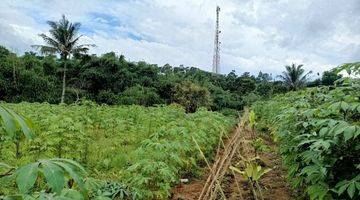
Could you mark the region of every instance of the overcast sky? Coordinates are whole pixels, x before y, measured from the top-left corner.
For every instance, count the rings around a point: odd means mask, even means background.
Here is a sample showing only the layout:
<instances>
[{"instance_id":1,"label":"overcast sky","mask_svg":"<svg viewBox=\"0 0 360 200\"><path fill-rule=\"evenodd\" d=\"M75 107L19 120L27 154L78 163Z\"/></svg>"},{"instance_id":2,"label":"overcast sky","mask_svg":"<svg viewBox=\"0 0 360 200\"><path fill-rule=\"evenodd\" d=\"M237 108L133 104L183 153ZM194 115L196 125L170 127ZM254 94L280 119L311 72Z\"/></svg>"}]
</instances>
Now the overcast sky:
<instances>
[{"instance_id":1,"label":"overcast sky","mask_svg":"<svg viewBox=\"0 0 360 200\"><path fill-rule=\"evenodd\" d=\"M83 42L96 44L91 53L101 54L112 51L125 55L128 60L133 61L143 60L147 62L162 65L168 63L174 66L182 64L186 66L193 66L210 71L212 62L216 4L221 7L220 19L221 61L221 73L227 73L233 70L240 74L246 71L257 74L259 70L277 75L283 70L284 66L293 62L305 65L306 69L321 72L347 62L360 61L360 0L204 0L129 0L107 1L75 0L77 1L57 0L28 1L22 0L1 0L0 7L0 44L20 54L26 51L33 50L29 45L42 43L38 33L46 33L48 29L47 20L58 20L63 13L72 21L81 22L81 33L85 35Z\"/></svg>"}]
</instances>

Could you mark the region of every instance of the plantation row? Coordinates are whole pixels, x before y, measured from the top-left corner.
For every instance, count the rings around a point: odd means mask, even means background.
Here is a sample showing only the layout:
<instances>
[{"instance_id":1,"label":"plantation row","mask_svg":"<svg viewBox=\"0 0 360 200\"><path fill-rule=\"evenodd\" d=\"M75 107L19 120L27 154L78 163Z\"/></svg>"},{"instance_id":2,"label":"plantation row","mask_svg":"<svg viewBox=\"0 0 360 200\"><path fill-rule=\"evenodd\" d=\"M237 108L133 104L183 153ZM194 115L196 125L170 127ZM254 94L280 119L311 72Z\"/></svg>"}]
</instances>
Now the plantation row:
<instances>
[{"instance_id":1,"label":"plantation row","mask_svg":"<svg viewBox=\"0 0 360 200\"><path fill-rule=\"evenodd\" d=\"M305 196L309 195L311 199L360 199L360 103L359 99L360 95L360 84L354 80L348 79L341 87L325 87L309 89L280 95L268 101L257 102L251 107L258 117L257 128L263 131L269 132L279 143L280 152L284 159L284 163L288 170L288 176L291 181L294 188Z\"/></svg>"},{"instance_id":2,"label":"plantation row","mask_svg":"<svg viewBox=\"0 0 360 200\"><path fill-rule=\"evenodd\" d=\"M179 182L180 178L187 178L199 175L199 170L204 164L194 140L198 143L206 157L210 159L213 157L213 150L218 143L220 134L226 134L235 122L231 119L215 112L200 110L192 114L185 114L184 109L175 105L160 107L122 106L100 106L83 100L79 105L57 105L33 103L5 104L6 107L31 119L34 131L23 134L18 130L12 135L6 134L4 128L0 134L0 163L5 163L13 167L26 166L17 170L13 174L0 178L0 196L15 194L28 195L35 197L43 195L65 196L71 194L73 200L78 195L92 199L120 198L149 199L155 198L164 199L170 195L171 186ZM47 179L50 172L46 175L46 169L59 169L56 165L66 170L84 167L88 174L83 174L84 179L74 177L75 173L69 173L65 180L61 178L54 172L54 177ZM66 160L57 159L43 160L49 158L66 158L71 160ZM80 167L70 161L75 160L82 165ZM0 167L0 174L6 171L4 167ZM74 168L68 167L61 162L71 164ZM35 175L40 172L45 176ZM35 164L25 165L39 161ZM77 193L73 193L79 191L83 194ZM33 181L30 177L35 177Z\"/></svg>"}]
</instances>

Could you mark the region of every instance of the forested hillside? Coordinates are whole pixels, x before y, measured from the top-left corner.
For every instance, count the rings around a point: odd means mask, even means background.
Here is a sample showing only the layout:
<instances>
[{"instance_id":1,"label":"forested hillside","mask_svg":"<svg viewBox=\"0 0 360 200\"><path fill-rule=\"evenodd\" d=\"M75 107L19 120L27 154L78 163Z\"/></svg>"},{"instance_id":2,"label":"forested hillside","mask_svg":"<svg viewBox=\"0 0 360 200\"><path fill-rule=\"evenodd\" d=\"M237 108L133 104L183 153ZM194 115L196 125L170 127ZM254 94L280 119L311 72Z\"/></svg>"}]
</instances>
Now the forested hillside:
<instances>
[{"instance_id":1,"label":"forested hillside","mask_svg":"<svg viewBox=\"0 0 360 200\"><path fill-rule=\"evenodd\" d=\"M239 76L234 71L226 75L217 75L192 67L173 67L167 64L161 67L141 61L137 62L128 62L123 55L119 56L111 52L101 56L91 55L76 55L71 59L67 61L67 81L65 103L75 103L83 98L100 103L112 104L135 104L147 106L176 102L181 103L181 97L178 93L180 87L186 87L192 90L205 90L205 101L200 102L201 106L206 106L214 110L220 110L227 108L241 110L243 106L262 98L267 98L279 93L286 92L288 88L280 79L274 81L270 74L260 72L256 77L246 72ZM19 56L0 46L0 100L8 102L39 102L60 103L62 84L63 62L54 56L42 56L32 52L25 53L25 55ZM332 84L338 77L331 72L323 76L323 83L327 85ZM313 82L317 85L321 84L321 80Z\"/></svg>"}]
</instances>

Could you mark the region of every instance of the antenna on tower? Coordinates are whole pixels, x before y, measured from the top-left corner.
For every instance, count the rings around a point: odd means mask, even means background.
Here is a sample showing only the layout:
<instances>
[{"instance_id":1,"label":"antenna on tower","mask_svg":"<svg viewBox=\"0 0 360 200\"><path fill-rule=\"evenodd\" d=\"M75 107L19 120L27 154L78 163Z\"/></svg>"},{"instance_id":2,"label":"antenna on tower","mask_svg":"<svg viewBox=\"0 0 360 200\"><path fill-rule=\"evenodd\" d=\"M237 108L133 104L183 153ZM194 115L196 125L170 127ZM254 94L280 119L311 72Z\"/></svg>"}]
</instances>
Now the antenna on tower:
<instances>
[{"instance_id":1,"label":"antenna on tower","mask_svg":"<svg viewBox=\"0 0 360 200\"><path fill-rule=\"evenodd\" d=\"M219 34L222 32L219 29L219 18L220 8L218 5L216 8L216 21L215 32L214 47L213 64L212 72L218 74L220 71L220 49Z\"/></svg>"}]
</instances>

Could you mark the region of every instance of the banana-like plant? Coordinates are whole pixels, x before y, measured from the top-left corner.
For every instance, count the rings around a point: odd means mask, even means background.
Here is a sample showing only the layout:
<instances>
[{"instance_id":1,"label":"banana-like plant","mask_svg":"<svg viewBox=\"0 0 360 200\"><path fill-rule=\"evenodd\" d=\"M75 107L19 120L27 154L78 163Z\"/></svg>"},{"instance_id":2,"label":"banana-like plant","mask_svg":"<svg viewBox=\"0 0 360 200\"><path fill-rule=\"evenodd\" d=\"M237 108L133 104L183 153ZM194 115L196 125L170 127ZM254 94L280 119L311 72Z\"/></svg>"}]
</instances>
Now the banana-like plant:
<instances>
[{"instance_id":1,"label":"banana-like plant","mask_svg":"<svg viewBox=\"0 0 360 200\"><path fill-rule=\"evenodd\" d=\"M269 168L263 168L259 165L252 163L248 163L245 168L244 171L242 171L235 167L231 167L231 169L241 174L246 178L249 180L258 182L262 176L272 170Z\"/></svg>"},{"instance_id":2,"label":"banana-like plant","mask_svg":"<svg viewBox=\"0 0 360 200\"><path fill-rule=\"evenodd\" d=\"M259 184L259 181L264 174L265 174L272 170L269 168L262 168L261 166L251 162L247 162L246 164L245 162L245 168L244 170L240 170L240 169L233 166L230 167L230 169L244 176L250 183L255 199L258 199L257 194L254 187L253 188L253 184L255 184L257 189L258 190L260 199L264 200L262 193L261 188Z\"/></svg>"}]
</instances>

